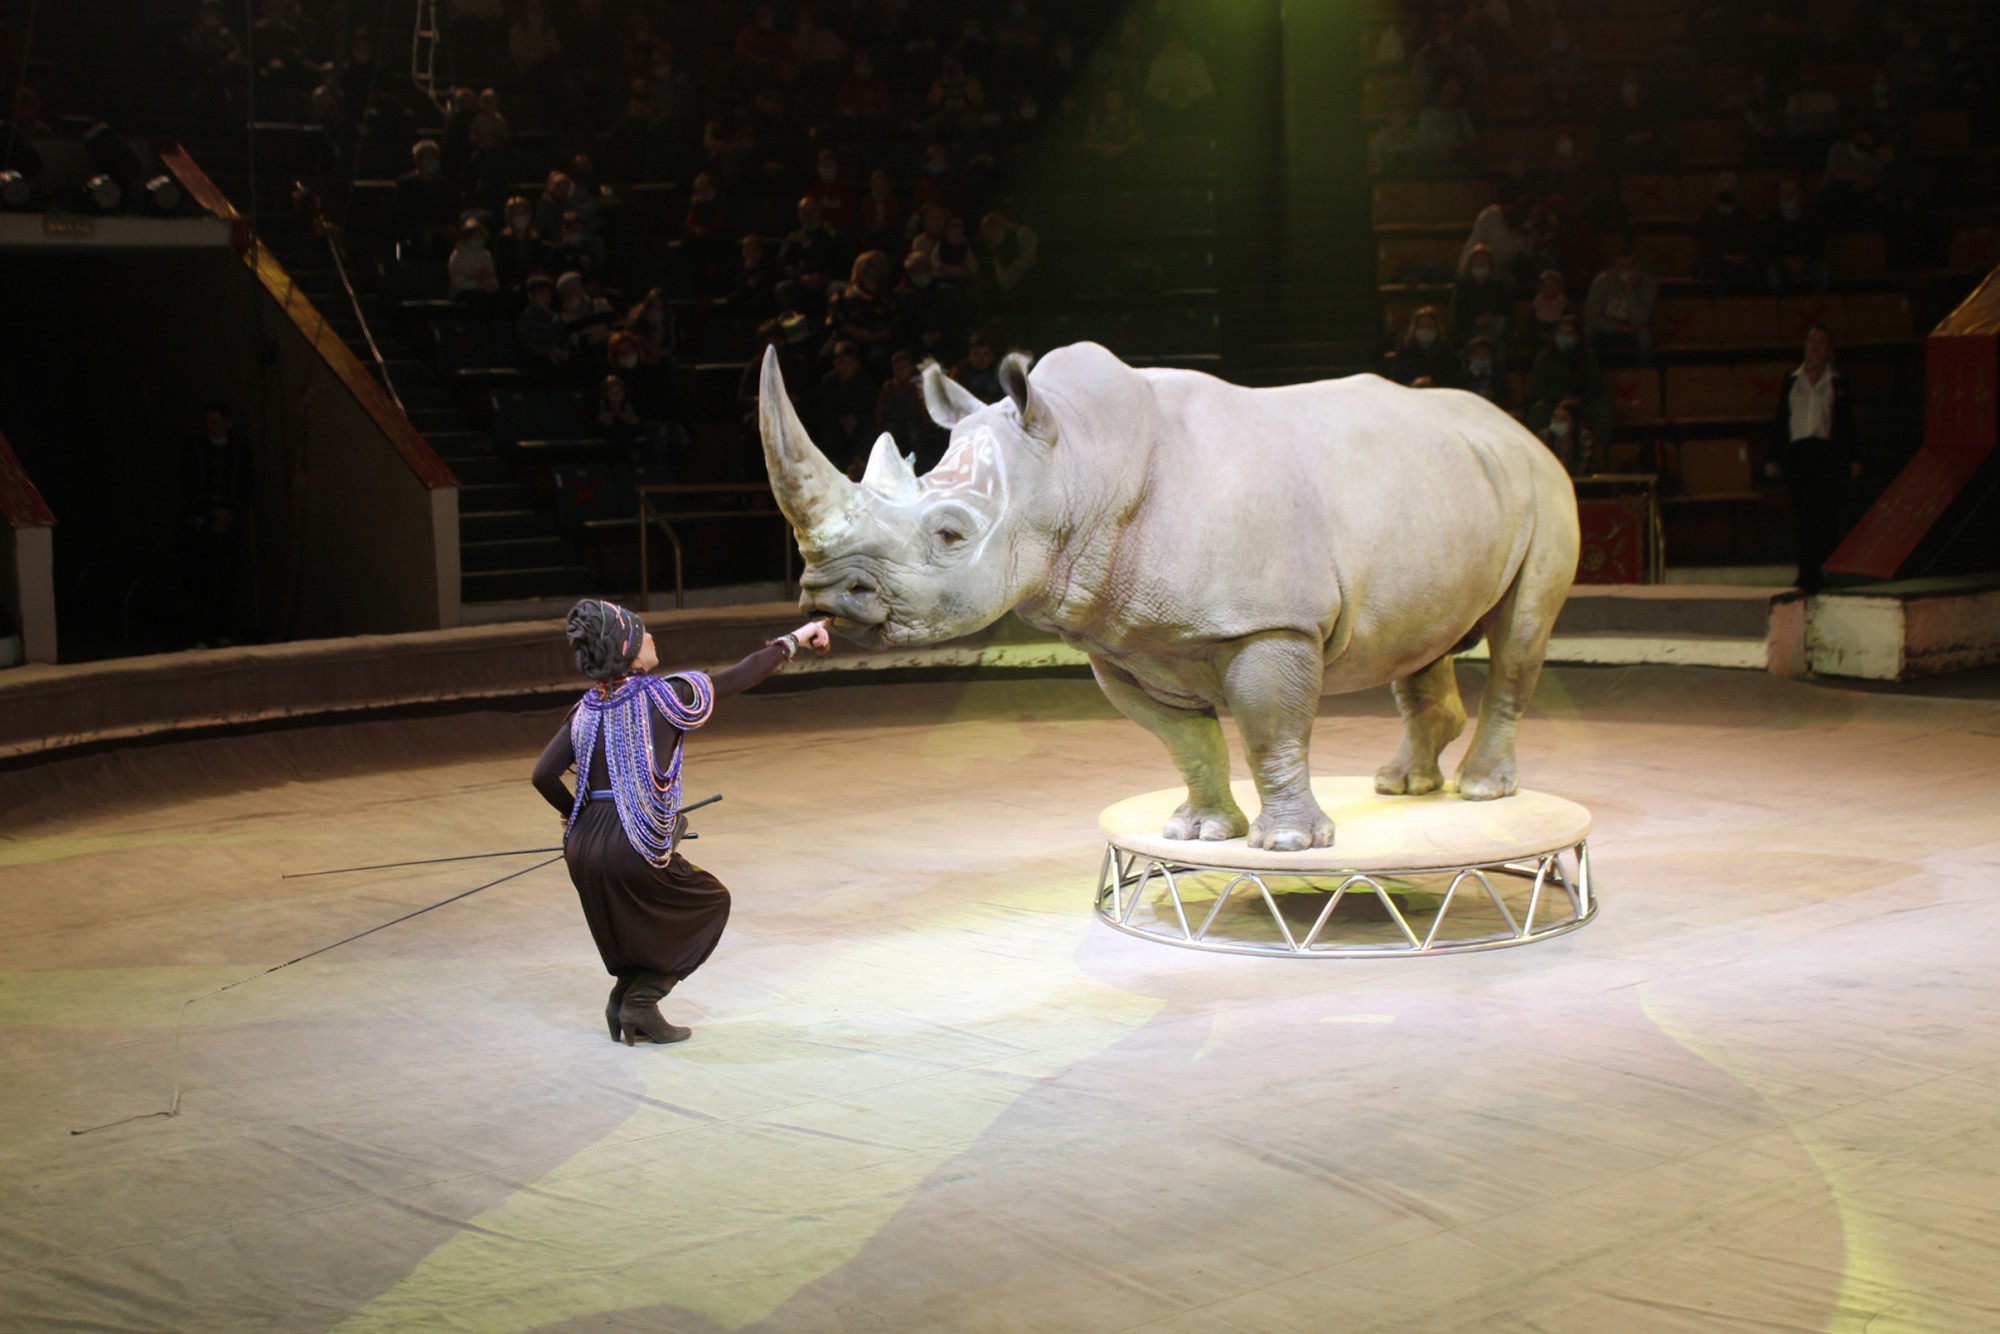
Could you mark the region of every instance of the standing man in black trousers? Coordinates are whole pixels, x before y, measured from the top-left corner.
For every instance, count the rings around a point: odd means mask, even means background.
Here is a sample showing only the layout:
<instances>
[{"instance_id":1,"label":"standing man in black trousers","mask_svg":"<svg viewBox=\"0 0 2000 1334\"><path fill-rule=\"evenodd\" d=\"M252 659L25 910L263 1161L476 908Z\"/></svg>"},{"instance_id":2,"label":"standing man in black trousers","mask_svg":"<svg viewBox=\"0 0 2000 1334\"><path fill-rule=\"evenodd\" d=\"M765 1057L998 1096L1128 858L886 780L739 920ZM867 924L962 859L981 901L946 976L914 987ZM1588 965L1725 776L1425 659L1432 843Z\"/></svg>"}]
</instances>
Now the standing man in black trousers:
<instances>
[{"instance_id":1,"label":"standing man in black trousers","mask_svg":"<svg viewBox=\"0 0 2000 1334\"><path fill-rule=\"evenodd\" d=\"M1774 461L1766 465L1767 475L1785 478L1791 493L1798 554L1797 586L1807 593L1817 592L1823 583L1821 568L1839 543L1843 484L1861 472L1858 430L1847 385L1833 366L1834 343L1830 329L1817 323L1808 332L1801 366L1786 376L1777 398L1774 426Z\"/></svg>"}]
</instances>

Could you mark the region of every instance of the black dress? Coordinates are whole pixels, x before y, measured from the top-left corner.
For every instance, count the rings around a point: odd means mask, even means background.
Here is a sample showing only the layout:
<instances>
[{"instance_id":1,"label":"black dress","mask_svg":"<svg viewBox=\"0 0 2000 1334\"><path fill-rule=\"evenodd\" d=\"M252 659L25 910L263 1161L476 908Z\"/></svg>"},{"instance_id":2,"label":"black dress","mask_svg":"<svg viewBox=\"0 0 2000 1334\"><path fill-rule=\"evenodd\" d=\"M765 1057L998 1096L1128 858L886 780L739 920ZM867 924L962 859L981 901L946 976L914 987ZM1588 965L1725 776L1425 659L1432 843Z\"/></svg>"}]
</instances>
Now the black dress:
<instances>
[{"instance_id":1,"label":"black dress","mask_svg":"<svg viewBox=\"0 0 2000 1334\"><path fill-rule=\"evenodd\" d=\"M674 853L665 868L656 868L632 846L620 822L615 801L587 799L565 842L565 859L588 925L609 974L626 977L636 971L659 973L678 982L705 962L719 941L730 914L730 892L715 876ZM568 717L533 768L533 785L565 819L572 810L573 795L562 777L575 763ZM785 648L774 642L711 678L715 699L736 694L764 680L786 660ZM652 730L656 766L664 771L685 734L656 711ZM602 739L589 759L587 790L605 791L610 786ZM675 686L684 701L692 703L687 691Z\"/></svg>"}]
</instances>

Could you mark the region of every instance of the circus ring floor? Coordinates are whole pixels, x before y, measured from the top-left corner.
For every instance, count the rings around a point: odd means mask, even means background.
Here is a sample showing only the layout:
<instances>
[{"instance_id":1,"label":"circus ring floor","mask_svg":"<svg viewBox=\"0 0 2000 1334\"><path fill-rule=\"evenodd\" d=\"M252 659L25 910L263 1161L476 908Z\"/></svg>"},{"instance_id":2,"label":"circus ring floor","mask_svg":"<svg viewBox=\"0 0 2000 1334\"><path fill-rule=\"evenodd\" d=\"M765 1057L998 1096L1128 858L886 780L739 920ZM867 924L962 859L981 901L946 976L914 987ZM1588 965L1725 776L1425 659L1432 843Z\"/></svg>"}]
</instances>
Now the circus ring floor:
<instances>
[{"instance_id":1,"label":"circus ring floor","mask_svg":"<svg viewBox=\"0 0 2000 1334\"><path fill-rule=\"evenodd\" d=\"M1589 929L1521 949L1451 957L1298 962L1170 949L1110 931L1090 910L1101 806L1171 778L1159 748L1078 679L838 686L733 699L691 744L691 790L726 792L693 849L736 890L735 918L718 954L666 1007L697 1034L681 1047L625 1049L604 1039L601 977L560 863L188 1008L180 1114L72 1137L68 1131L165 1105L180 1001L537 860L529 858L284 881L284 873L553 843L557 824L524 782L556 707L371 719L170 741L12 766L0 782L0 1324L11 1330L1175 1331L1973 1329L2000 1323L2000 1058L2000 895L2000 677L1987 673L1890 692L1699 668L1551 669L1522 732L1525 779L1588 804L1600 913ZM1395 745L1387 692L1325 700L1313 755L1318 773L1369 772Z\"/></svg>"}]
</instances>

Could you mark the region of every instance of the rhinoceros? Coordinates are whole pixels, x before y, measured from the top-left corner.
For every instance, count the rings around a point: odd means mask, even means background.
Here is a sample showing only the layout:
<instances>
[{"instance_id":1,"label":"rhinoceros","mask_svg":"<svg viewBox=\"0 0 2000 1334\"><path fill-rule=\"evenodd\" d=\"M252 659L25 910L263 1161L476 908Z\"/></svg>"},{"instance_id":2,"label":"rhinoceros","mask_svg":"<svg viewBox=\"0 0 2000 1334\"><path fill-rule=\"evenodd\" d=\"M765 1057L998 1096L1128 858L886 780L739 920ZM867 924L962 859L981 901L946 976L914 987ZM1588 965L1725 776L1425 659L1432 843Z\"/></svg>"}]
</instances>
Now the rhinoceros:
<instances>
[{"instance_id":1,"label":"rhinoceros","mask_svg":"<svg viewBox=\"0 0 2000 1334\"><path fill-rule=\"evenodd\" d=\"M1308 749L1319 695L1391 684L1404 722L1400 749L1374 779L1379 794L1425 794L1444 787L1439 755L1466 724L1452 658L1486 637L1492 662L1474 737L1455 775L1459 796L1498 799L1517 791L1516 732L1578 562L1579 532L1572 483L1550 451L1501 409L1466 391L1405 388L1372 374L1274 388L1242 388L1193 370L1133 368L1093 343L1002 361L1003 398L988 406L930 364L921 384L929 413L952 437L943 459L922 478L885 433L857 486L814 446L787 397L774 352L762 364L760 426L771 486L803 554L802 608L834 615L836 632L871 647L934 644L985 627L1010 610L1084 652L1109 701L1166 744L1188 791L1162 833L1169 839L1221 840L1247 835L1250 846L1283 852L1333 844L1334 826L1311 793ZM1231 794L1222 709L1236 718L1262 809L1249 821Z\"/></svg>"}]
</instances>

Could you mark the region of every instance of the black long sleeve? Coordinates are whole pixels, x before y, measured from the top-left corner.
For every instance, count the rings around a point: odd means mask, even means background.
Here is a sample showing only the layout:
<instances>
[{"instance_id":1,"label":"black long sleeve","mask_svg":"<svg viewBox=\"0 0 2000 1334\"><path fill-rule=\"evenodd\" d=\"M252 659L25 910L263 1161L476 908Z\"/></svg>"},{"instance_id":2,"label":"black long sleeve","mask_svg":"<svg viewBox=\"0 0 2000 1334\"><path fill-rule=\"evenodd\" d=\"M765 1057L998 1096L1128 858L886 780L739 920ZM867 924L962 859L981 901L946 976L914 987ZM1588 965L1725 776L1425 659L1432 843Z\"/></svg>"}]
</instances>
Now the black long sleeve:
<instances>
[{"instance_id":1,"label":"black long sleeve","mask_svg":"<svg viewBox=\"0 0 2000 1334\"><path fill-rule=\"evenodd\" d=\"M547 745L535 764L531 778L534 788L566 819L574 807L574 796L562 776L575 763L570 730L570 715L566 715L561 726Z\"/></svg>"}]
</instances>

